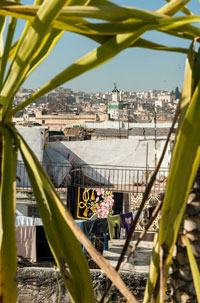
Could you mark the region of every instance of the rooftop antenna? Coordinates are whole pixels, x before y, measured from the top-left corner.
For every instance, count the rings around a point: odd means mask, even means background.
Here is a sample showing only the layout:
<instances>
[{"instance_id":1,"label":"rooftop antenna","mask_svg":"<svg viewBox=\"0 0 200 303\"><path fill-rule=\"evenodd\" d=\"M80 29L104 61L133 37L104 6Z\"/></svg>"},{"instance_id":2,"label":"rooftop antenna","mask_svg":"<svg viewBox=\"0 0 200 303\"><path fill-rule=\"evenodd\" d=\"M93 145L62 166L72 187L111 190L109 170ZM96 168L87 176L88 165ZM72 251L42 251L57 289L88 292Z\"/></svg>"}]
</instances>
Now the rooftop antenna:
<instances>
[{"instance_id":1,"label":"rooftop antenna","mask_svg":"<svg viewBox=\"0 0 200 303\"><path fill-rule=\"evenodd\" d=\"M128 109L128 127L127 134L127 138L129 138L129 119L130 113L130 109Z\"/></svg>"},{"instance_id":2,"label":"rooftop antenna","mask_svg":"<svg viewBox=\"0 0 200 303\"><path fill-rule=\"evenodd\" d=\"M121 136L120 123L120 106L119 109L119 118L118 116L119 120L119 137L121 140Z\"/></svg>"},{"instance_id":3,"label":"rooftop antenna","mask_svg":"<svg viewBox=\"0 0 200 303\"><path fill-rule=\"evenodd\" d=\"M148 174L149 176L148 167L148 144L147 142L146 149L146 185L148 181Z\"/></svg>"}]
</instances>

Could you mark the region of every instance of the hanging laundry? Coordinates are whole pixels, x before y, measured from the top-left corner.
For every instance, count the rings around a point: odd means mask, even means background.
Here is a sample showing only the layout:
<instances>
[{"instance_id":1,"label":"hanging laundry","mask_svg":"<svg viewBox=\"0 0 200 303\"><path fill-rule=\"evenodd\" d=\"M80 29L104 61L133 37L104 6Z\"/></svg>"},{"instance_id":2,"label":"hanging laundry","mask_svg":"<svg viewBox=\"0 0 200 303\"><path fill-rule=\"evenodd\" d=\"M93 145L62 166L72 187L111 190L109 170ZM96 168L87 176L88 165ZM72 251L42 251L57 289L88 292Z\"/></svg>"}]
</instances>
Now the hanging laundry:
<instances>
[{"instance_id":1,"label":"hanging laundry","mask_svg":"<svg viewBox=\"0 0 200 303\"><path fill-rule=\"evenodd\" d=\"M98 202L97 211L98 218L107 218L108 216L113 214L114 199L113 198L114 196L112 192L110 191L98 190L97 192L97 196L96 201Z\"/></svg>"},{"instance_id":2,"label":"hanging laundry","mask_svg":"<svg viewBox=\"0 0 200 303\"><path fill-rule=\"evenodd\" d=\"M17 251L17 255L20 256L21 256L27 259L31 262L35 262L37 261L36 244L36 226L16 226L16 235Z\"/></svg>"},{"instance_id":3,"label":"hanging laundry","mask_svg":"<svg viewBox=\"0 0 200 303\"><path fill-rule=\"evenodd\" d=\"M79 186L78 191L77 212L76 217L80 219L90 219L90 218L93 214L97 212L98 201L96 201L96 197L97 197L96 191L91 189L85 188L80 188Z\"/></svg>"},{"instance_id":4,"label":"hanging laundry","mask_svg":"<svg viewBox=\"0 0 200 303\"><path fill-rule=\"evenodd\" d=\"M67 206L72 215L75 219L82 219L87 220L94 216L95 213L98 218L107 218L107 216L112 214L113 213L114 199L113 193L109 191L99 190L69 186L68 188L67 195Z\"/></svg>"},{"instance_id":5,"label":"hanging laundry","mask_svg":"<svg viewBox=\"0 0 200 303\"><path fill-rule=\"evenodd\" d=\"M84 228L84 232L87 236L92 234L93 232L96 236L97 235L107 234L108 232L108 222L106 218L104 219L100 219L84 221L83 224Z\"/></svg>"},{"instance_id":6,"label":"hanging laundry","mask_svg":"<svg viewBox=\"0 0 200 303\"><path fill-rule=\"evenodd\" d=\"M108 216L107 221L108 219L109 235L111 240L115 238L115 237L119 239L120 238L121 224L121 219L120 215L115 215L113 216Z\"/></svg>"},{"instance_id":7,"label":"hanging laundry","mask_svg":"<svg viewBox=\"0 0 200 303\"><path fill-rule=\"evenodd\" d=\"M126 236L129 233L131 226L133 222L133 216L132 212L130 212L128 213L119 215L121 216L122 225L121 230L121 238L123 238L122 236L124 233L124 229L126 232Z\"/></svg>"},{"instance_id":8,"label":"hanging laundry","mask_svg":"<svg viewBox=\"0 0 200 303\"><path fill-rule=\"evenodd\" d=\"M91 237L93 239L101 239L101 240L104 244L104 250L107 250L108 248L108 223L106 218L104 219L88 220L83 222L83 230L87 237Z\"/></svg>"}]
</instances>

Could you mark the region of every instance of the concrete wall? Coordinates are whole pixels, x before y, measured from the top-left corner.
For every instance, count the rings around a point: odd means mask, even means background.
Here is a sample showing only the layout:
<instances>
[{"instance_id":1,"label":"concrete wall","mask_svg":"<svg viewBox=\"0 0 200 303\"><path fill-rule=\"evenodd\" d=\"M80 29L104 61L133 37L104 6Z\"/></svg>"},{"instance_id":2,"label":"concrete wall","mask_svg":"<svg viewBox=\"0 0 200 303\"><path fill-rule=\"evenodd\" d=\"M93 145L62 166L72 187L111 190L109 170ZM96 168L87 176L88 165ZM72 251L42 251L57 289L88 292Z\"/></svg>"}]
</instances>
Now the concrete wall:
<instances>
[{"instance_id":1,"label":"concrete wall","mask_svg":"<svg viewBox=\"0 0 200 303\"><path fill-rule=\"evenodd\" d=\"M119 122L117 121L104 121L102 122L87 122L83 125L87 128L104 128L104 129L108 128L112 128L119 129ZM120 121L120 127L123 128L127 129L129 126L129 130L131 128L154 128L154 123L135 123L131 122L129 123ZM169 128L171 127L171 123L163 122L165 123L157 123L157 130L160 128Z\"/></svg>"},{"instance_id":2,"label":"concrete wall","mask_svg":"<svg viewBox=\"0 0 200 303\"><path fill-rule=\"evenodd\" d=\"M16 207L17 211L21 213L22 215L27 216L28 216L28 206L36 206L36 203L34 195L32 192L29 192L17 191L16 196ZM67 192L58 192L59 195L64 204L66 204L67 200Z\"/></svg>"},{"instance_id":3,"label":"concrete wall","mask_svg":"<svg viewBox=\"0 0 200 303\"><path fill-rule=\"evenodd\" d=\"M22 215L24 216L28 216L28 205L27 204L17 203L16 206L17 211Z\"/></svg>"},{"instance_id":4,"label":"concrete wall","mask_svg":"<svg viewBox=\"0 0 200 303\"><path fill-rule=\"evenodd\" d=\"M22 136L26 141L32 150L36 155L39 161L42 161L43 159L43 154L45 139L45 132L46 128L44 127L17 127L17 129ZM22 159L20 153L17 159L21 161Z\"/></svg>"}]
</instances>

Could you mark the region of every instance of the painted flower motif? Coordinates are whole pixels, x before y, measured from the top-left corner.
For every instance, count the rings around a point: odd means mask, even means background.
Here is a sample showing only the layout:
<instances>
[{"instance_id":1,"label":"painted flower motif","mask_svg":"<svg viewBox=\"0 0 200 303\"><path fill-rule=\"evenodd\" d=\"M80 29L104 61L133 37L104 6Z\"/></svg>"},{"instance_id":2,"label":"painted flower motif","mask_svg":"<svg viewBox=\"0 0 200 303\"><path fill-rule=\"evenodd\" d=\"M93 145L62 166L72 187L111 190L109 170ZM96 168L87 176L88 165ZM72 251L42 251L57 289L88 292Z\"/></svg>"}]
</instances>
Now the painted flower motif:
<instances>
[{"instance_id":1,"label":"painted flower motif","mask_svg":"<svg viewBox=\"0 0 200 303\"><path fill-rule=\"evenodd\" d=\"M114 206L114 201L112 192L108 191L104 192L105 191L101 191L101 195L100 196L100 191L97 191L98 198L97 196L96 201L98 203L97 210L98 218L105 218L109 216L107 215L112 215L113 211L112 210L113 204Z\"/></svg>"},{"instance_id":2,"label":"painted flower motif","mask_svg":"<svg viewBox=\"0 0 200 303\"><path fill-rule=\"evenodd\" d=\"M97 190L96 192L98 196L104 195L104 190Z\"/></svg>"},{"instance_id":3,"label":"painted flower motif","mask_svg":"<svg viewBox=\"0 0 200 303\"><path fill-rule=\"evenodd\" d=\"M105 202L112 208L114 204L114 201L111 196L107 196L104 198L104 202Z\"/></svg>"},{"instance_id":4,"label":"painted flower motif","mask_svg":"<svg viewBox=\"0 0 200 303\"><path fill-rule=\"evenodd\" d=\"M105 218L107 217L109 213L109 209L108 205L107 205L104 203L100 203L100 204L97 208L98 217L101 218Z\"/></svg>"}]
</instances>

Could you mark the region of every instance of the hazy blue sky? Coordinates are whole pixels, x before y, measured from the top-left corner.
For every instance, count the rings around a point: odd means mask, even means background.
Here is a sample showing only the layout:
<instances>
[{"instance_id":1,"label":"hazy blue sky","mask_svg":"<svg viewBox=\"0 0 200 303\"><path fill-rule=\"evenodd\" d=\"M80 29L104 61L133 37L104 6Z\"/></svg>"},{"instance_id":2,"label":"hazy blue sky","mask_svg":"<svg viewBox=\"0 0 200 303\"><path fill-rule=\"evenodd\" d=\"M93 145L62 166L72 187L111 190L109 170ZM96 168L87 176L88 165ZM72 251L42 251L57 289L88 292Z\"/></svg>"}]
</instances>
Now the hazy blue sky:
<instances>
[{"instance_id":1,"label":"hazy blue sky","mask_svg":"<svg viewBox=\"0 0 200 303\"><path fill-rule=\"evenodd\" d=\"M177 86L182 87L185 59L185 55L176 53L161 52L135 48L126 50L121 53L107 63L63 85L75 91L80 90L91 92L101 91L103 92L112 90L115 81L119 90L139 91L153 89L159 89L172 90ZM91 50L98 46L95 42L78 35L66 32L56 46L50 55L23 85L25 87L36 88L40 87L62 70ZM188 46L190 42L159 33L155 32L151 32L143 36L148 39L159 43L174 46ZM127 6L133 6L148 9L155 10L167 3L163 0L117 0L116 3ZM200 14L200 4L198 0L191 0L188 6L195 14ZM24 23L20 21L18 33L23 29ZM23 0L23 2L28 4L33 2L30 0Z\"/></svg>"}]
</instances>

